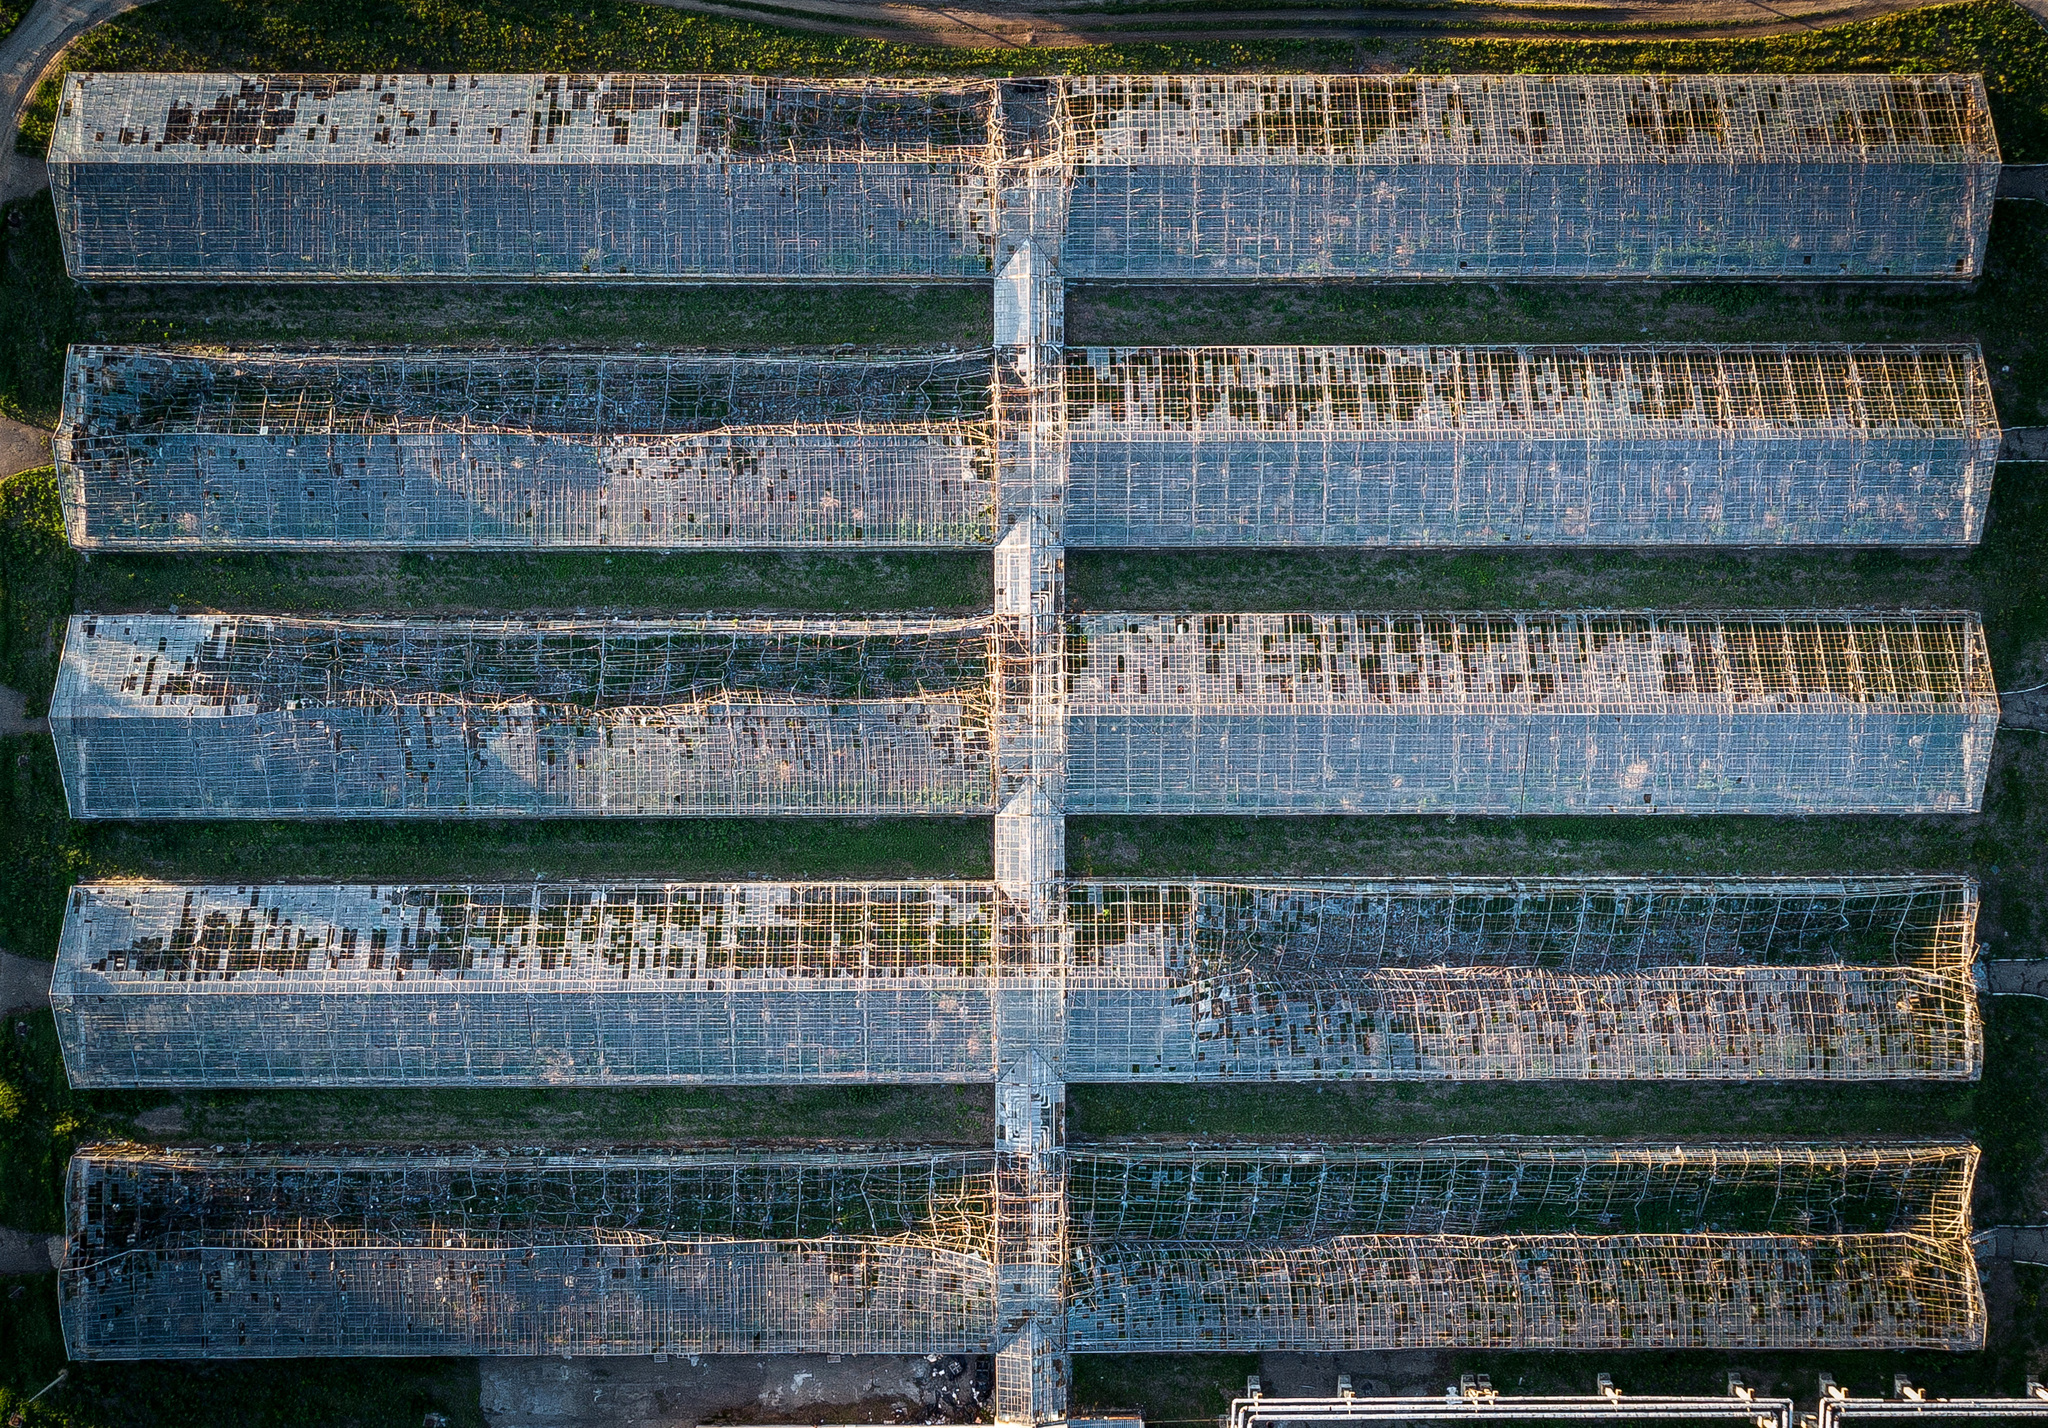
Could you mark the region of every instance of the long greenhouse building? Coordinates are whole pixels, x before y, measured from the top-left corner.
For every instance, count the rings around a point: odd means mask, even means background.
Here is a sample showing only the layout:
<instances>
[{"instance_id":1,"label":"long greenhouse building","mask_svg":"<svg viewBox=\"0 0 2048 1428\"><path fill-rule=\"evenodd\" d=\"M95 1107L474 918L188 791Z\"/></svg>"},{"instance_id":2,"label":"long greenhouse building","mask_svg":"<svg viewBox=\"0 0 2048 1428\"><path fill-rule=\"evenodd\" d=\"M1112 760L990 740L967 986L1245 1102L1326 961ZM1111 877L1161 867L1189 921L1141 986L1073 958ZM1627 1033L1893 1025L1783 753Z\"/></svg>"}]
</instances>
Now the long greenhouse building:
<instances>
[{"instance_id":1,"label":"long greenhouse building","mask_svg":"<svg viewBox=\"0 0 2048 1428\"><path fill-rule=\"evenodd\" d=\"M1546 879L1068 882L1055 938L1058 960L1029 972L1004 965L1001 951L1030 911L985 882L223 886L122 882L80 885L68 903L51 1001L70 1079L79 1087L539 1086L664 1084L989 1083L997 1079L997 1001L1025 982L1042 982L1062 1007L1064 1073L1071 1082L1644 1079L1973 1079L1982 1064L1982 1029L1971 979L1977 890L1964 878L1824 880Z\"/></svg>"},{"instance_id":2,"label":"long greenhouse building","mask_svg":"<svg viewBox=\"0 0 2048 1428\"><path fill-rule=\"evenodd\" d=\"M48 160L68 269L80 280L989 280L1004 264L1000 192L1029 187L1028 229L1071 281L1237 281L1312 278L1766 278L1970 281L1981 272L2000 159L1982 79L1956 75L1168 76L929 82L644 75L327 75L73 73L65 79Z\"/></svg>"},{"instance_id":3,"label":"long greenhouse building","mask_svg":"<svg viewBox=\"0 0 2048 1428\"><path fill-rule=\"evenodd\" d=\"M996 1285L1002 1241L998 1158L985 1152L899 1152L492 1155L205 1153L107 1146L74 1157L67 1185L68 1253L59 1285L67 1347L80 1360L396 1354L975 1353L997 1347ZM1976 1149L1952 1144L1630 1146L1527 1141L1399 1149L1311 1150L1266 1146L1092 1146L1066 1153L1060 1336L1077 1352L1327 1352L1460 1346L1502 1349L1977 1349L1984 1341L1986 1309L1967 1233Z\"/></svg>"},{"instance_id":4,"label":"long greenhouse building","mask_svg":"<svg viewBox=\"0 0 2048 1428\"><path fill-rule=\"evenodd\" d=\"M74 811L85 817L654 816L797 813L983 813L992 811L989 622L984 619L376 622L264 617L74 616L51 719Z\"/></svg>"},{"instance_id":5,"label":"long greenhouse building","mask_svg":"<svg viewBox=\"0 0 2048 1428\"><path fill-rule=\"evenodd\" d=\"M1057 378L1021 389L991 353L686 355L415 352L310 353L82 347L70 351L56 448L68 535L78 549L513 548L989 548L1021 498L1003 454L1034 431L1064 492L1064 543L1078 549L1277 546L1430 547L1709 545L1973 545L1981 535L2001 439L1988 373L1976 346L1799 346L1069 348Z\"/></svg>"},{"instance_id":6,"label":"long greenhouse building","mask_svg":"<svg viewBox=\"0 0 2048 1428\"><path fill-rule=\"evenodd\" d=\"M1980 806L2000 713L1980 620L1967 614L1567 613L1494 615L1094 614L1069 618L1066 657L1066 808L1073 813L1429 813L1542 814L1965 812Z\"/></svg>"},{"instance_id":7,"label":"long greenhouse building","mask_svg":"<svg viewBox=\"0 0 2048 1428\"><path fill-rule=\"evenodd\" d=\"M73 817L679 816L814 813L984 814L996 811L1001 711L1059 730L1069 813L1681 813L1964 812L1980 806L2000 712L1980 620L1964 614L1585 614L1534 615L1075 615L1065 621L1063 687L1031 685L1020 703L998 672L1005 619L377 622L246 616L73 616L50 716Z\"/></svg>"}]
</instances>

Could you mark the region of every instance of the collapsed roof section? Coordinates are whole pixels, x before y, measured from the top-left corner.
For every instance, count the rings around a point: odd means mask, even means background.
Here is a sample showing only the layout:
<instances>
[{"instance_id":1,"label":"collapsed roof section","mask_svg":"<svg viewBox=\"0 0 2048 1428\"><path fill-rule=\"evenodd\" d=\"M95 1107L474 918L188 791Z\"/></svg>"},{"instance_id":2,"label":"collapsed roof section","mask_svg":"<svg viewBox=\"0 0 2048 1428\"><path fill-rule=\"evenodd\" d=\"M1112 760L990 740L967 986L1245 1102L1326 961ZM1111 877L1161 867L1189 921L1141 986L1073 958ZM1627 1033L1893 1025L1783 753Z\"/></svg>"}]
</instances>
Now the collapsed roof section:
<instances>
[{"instance_id":1,"label":"collapsed roof section","mask_svg":"<svg viewBox=\"0 0 2048 1428\"><path fill-rule=\"evenodd\" d=\"M109 1359L455 1354L894 1353L987 1351L995 1331L994 1158L988 1153L836 1151L815 1153L218 1155L137 1147L103 1147L74 1156L67 1179L68 1262L59 1287L67 1345L77 1357Z\"/></svg>"},{"instance_id":2,"label":"collapsed roof section","mask_svg":"<svg viewBox=\"0 0 2048 1428\"><path fill-rule=\"evenodd\" d=\"M1967 614L1569 612L1543 615L1084 615L1065 622L1065 682L1026 701L1063 730L1067 812L1081 813L1955 812L1979 806L1999 715L1981 621ZM50 716L74 817L625 816L784 813L983 813L994 809L995 619L349 622L247 616L73 617Z\"/></svg>"},{"instance_id":3,"label":"collapsed roof section","mask_svg":"<svg viewBox=\"0 0 2048 1428\"><path fill-rule=\"evenodd\" d=\"M1004 962L1000 949L1029 913L988 882L210 886L151 883L82 884L68 904L52 999L72 1083L97 1086L621 1085L690 1083L985 1082L995 1079L995 998L1000 986L1045 979L1064 1006L1065 1043L1050 1050L1068 1080L1621 1079L1968 1079L1981 1065L1982 1029L1971 984L1976 889L1960 878L1696 881L1567 879L1070 882L1057 926L1033 930L1053 954L1036 967Z\"/></svg>"},{"instance_id":4,"label":"collapsed roof section","mask_svg":"<svg viewBox=\"0 0 2048 1428\"><path fill-rule=\"evenodd\" d=\"M686 355L381 352L208 354L75 347L67 363L65 415L58 439L67 530L79 548L291 548L365 545L422 548L982 547L994 541L992 374L988 354Z\"/></svg>"},{"instance_id":5,"label":"collapsed roof section","mask_svg":"<svg viewBox=\"0 0 2048 1428\"><path fill-rule=\"evenodd\" d=\"M74 616L53 702L53 727L71 809L80 817L661 816L796 813L979 813L991 809L989 629L987 619L688 619L672 621L330 621L265 616Z\"/></svg>"},{"instance_id":6,"label":"collapsed roof section","mask_svg":"<svg viewBox=\"0 0 2048 1428\"><path fill-rule=\"evenodd\" d=\"M95 1146L74 1156L67 1184L67 1254L59 1285L68 1351L77 1359L406 1354L987 1351L996 1337L997 1158L988 1153L849 1150L755 1154L272 1154ZM1091 1147L1058 1155L1070 1256L1062 1300L1075 1350L1330 1351L1387 1348L1978 1348L1985 1315L1967 1234L1975 1148L1944 1144L1626 1146L1508 1140L1407 1148Z\"/></svg>"}]
</instances>

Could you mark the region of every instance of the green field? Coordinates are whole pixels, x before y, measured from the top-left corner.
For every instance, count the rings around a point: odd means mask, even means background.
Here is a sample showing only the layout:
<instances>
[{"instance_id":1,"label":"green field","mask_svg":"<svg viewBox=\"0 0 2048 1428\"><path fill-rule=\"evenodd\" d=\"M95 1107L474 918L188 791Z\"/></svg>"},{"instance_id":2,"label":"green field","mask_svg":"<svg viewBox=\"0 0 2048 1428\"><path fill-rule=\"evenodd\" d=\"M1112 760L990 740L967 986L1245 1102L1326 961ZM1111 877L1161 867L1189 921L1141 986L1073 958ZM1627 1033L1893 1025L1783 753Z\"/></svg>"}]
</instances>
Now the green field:
<instances>
[{"instance_id":1,"label":"green field","mask_svg":"<svg viewBox=\"0 0 2048 1428\"><path fill-rule=\"evenodd\" d=\"M47 195L0 223L0 413L54 422L64 345L79 341L755 347L787 343L973 347L990 339L985 289L853 288L74 287L64 276ZM992 599L985 557L892 555L73 556L62 544L48 472L0 483L0 682L45 705L62 621L78 610L664 614L687 610L974 610ZM63 891L79 877L440 878L989 875L989 824L900 820L84 825L67 820L47 737L0 738L0 945L23 956L52 956ZM1987 953L2039 956L2048 912L2048 735L2012 728L2000 736L1984 811L1975 817L1776 819L1073 819L1069 860L1080 875L1658 872L1708 874L1970 871L1984 882ZM1963 606L1983 612L2002 689L2048 681L2048 466L2004 467L1983 547L1967 552L1074 555L1069 600L1081 609ZM2048 207L2002 205L1984 280L1971 291L1709 285L1296 286L1234 289L1077 288L1068 300L1074 342L1981 340L2007 425L2048 423ZM1076 1138L1398 1139L1513 1132L1645 1138L1970 1136L1986 1149L1980 1219L2046 1219L2048 1003L1992 1002L1986 1077L1979 1085L1075 1087L1069 1104ZM0 1037L0 1225L43 1231L61 1223L57 1178L73 1143L105 1134L215 1142L678 1143L719 1138L986 1143L993 1117L987 1089L79 1094L65 1086L48 1014ZM825 74L1346 67L1359 47L1298 42L980 52L832 40L629 5L382 0L162 0L88 36L70 60L79 67L696 69ZM1435 70L1984 70L2008 159L2048 159L2048 30L2005 0L1977 0L1793 36L1710 42L1434 41L1387 47L1373 60ZM262 1368L89 1366L30 1423L413 1424L429 1408L478 1423L473 1365L382 1363ZM2015 1275L1993 1348L1971 1356L1632 1355L1593 1365L1562 1355L1443 1355L1433 1370L1489 1372L1497 1386L1583 1390L1597 1368L1635 1388L1719 1391L1727 1367L1807 1393L1819 1368L1876 1386L1900 1370L1941 1390L2012 1389L2048 1347L2048 1274ZM1157 1421L1213 1416L1256 1358L1082 1359L1077 1403L1144 1408ZM59 1367L50 1276L0 1304L0 1408Z\"/></svg>"}]
</instances>

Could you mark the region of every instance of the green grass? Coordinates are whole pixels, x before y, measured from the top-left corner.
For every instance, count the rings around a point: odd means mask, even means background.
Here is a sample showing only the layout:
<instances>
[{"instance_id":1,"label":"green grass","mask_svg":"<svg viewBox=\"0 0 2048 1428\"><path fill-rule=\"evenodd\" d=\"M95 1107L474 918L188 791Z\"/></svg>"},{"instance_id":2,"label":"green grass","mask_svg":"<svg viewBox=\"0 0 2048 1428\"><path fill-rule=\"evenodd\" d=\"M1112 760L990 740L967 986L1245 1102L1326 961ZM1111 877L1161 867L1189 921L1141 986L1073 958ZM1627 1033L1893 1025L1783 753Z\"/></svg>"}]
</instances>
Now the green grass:
<instances>
[{"instance_id":1,"label":"green grass","mask_svg":"<svg viewBox=\"0 0 2048 1428\"><path fill-rule=\"evenodd\" d=\"M57 420L65 347L76 339L82 296L65 273L50 197L46 194L6 205L0 218L0 415L33 425L53 427Z\"/></svg>"},{"instance_id":2,"label":"green grass","mask_svg":"<svg viewBox=\"0 0 2048 1428\"><path fill-rule=\"evenodd\" d=\"M65 1164L74 1147L83 1140L127 1137L128 1117L148 1103L130 1092L107 1095L73 1091L60 1061L52 1015L48 1011L16 1013L0 1020L0 1161L7 1169L0 1177L0 1226L38 1233L63 1232L62 1182Z\"/></svg>"},{"instance_id":3,"label":"green grass","mask_svg":"<svg viewBox=\"0 0 2048 1428\"><path fill-rule=\"evenodd\" d=\"M40 715L46 706L72 601L73 580L78 561L65 542L53 471L47 468L0 482L0 685L32 694L31 716Z\"/></svg>"},{"instance_id":4,"label":"green grass","mask_svg":"<svg viewBox=\"0 0 2048 1428\"><path fill-rule=\"evenodd\" d=\"M758 552L666 555L562 553L394 554L155 556L99 556L79 572L77 608L99 610L167 609L305 613L371 610L452 616L547 611L671 613L724 610L868 613L909 611L968 612L989 607L993 599L990 560L976 553L850 555Z\"/></svg>"},{"instance_id":5,"label":"green grass","mask_svg":"<svg viewBox=\"0 0 2048 1428\"><path fill-rule=\"evenodd\" d=\"M779 1144L814 1142L986 1146L995 1138L992 1092L988 1086L761 1087L665 1088L597 1090L477 1090L290 1093L216 1092L183 1096L177 1100L185 1127L175 1138L194 1142L450 1144L665 1144L720 1143Z\"/></svg>"}]
</instances>

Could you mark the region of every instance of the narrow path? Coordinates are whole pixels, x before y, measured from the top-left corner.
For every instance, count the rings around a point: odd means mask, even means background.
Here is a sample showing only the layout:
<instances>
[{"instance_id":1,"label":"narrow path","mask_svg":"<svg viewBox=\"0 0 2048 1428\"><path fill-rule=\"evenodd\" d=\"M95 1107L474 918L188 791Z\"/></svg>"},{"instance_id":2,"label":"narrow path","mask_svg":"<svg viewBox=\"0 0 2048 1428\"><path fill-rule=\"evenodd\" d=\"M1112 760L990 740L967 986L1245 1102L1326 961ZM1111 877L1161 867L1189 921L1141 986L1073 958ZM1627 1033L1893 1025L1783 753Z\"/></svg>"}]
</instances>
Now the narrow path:
<instances>
[{"instance_id":1,"label":"narrow path","mask_svg":"<svg viewBox=\"0 0 2048 1428\"><path fill-rule=\"evenodd\" d=\"M2048 999L2048 960L1988 959L1979 964L1984 968L1987 990L1996 995L2017 995Z\"/></svg>"},{"instance_id":2,"label":"narrow path","mask_svg":"<svg viewBox=\"0 0 2048 1428\"><path fill-rule=\"evenodd\" d=\"M55 64L68 44L93 26L140 5L145 0L37 0L29 12L0 45L0 203L26 197L48 185L41 159L14 153L21 112L44 74Z\"/></svg>"}]
</instances>

